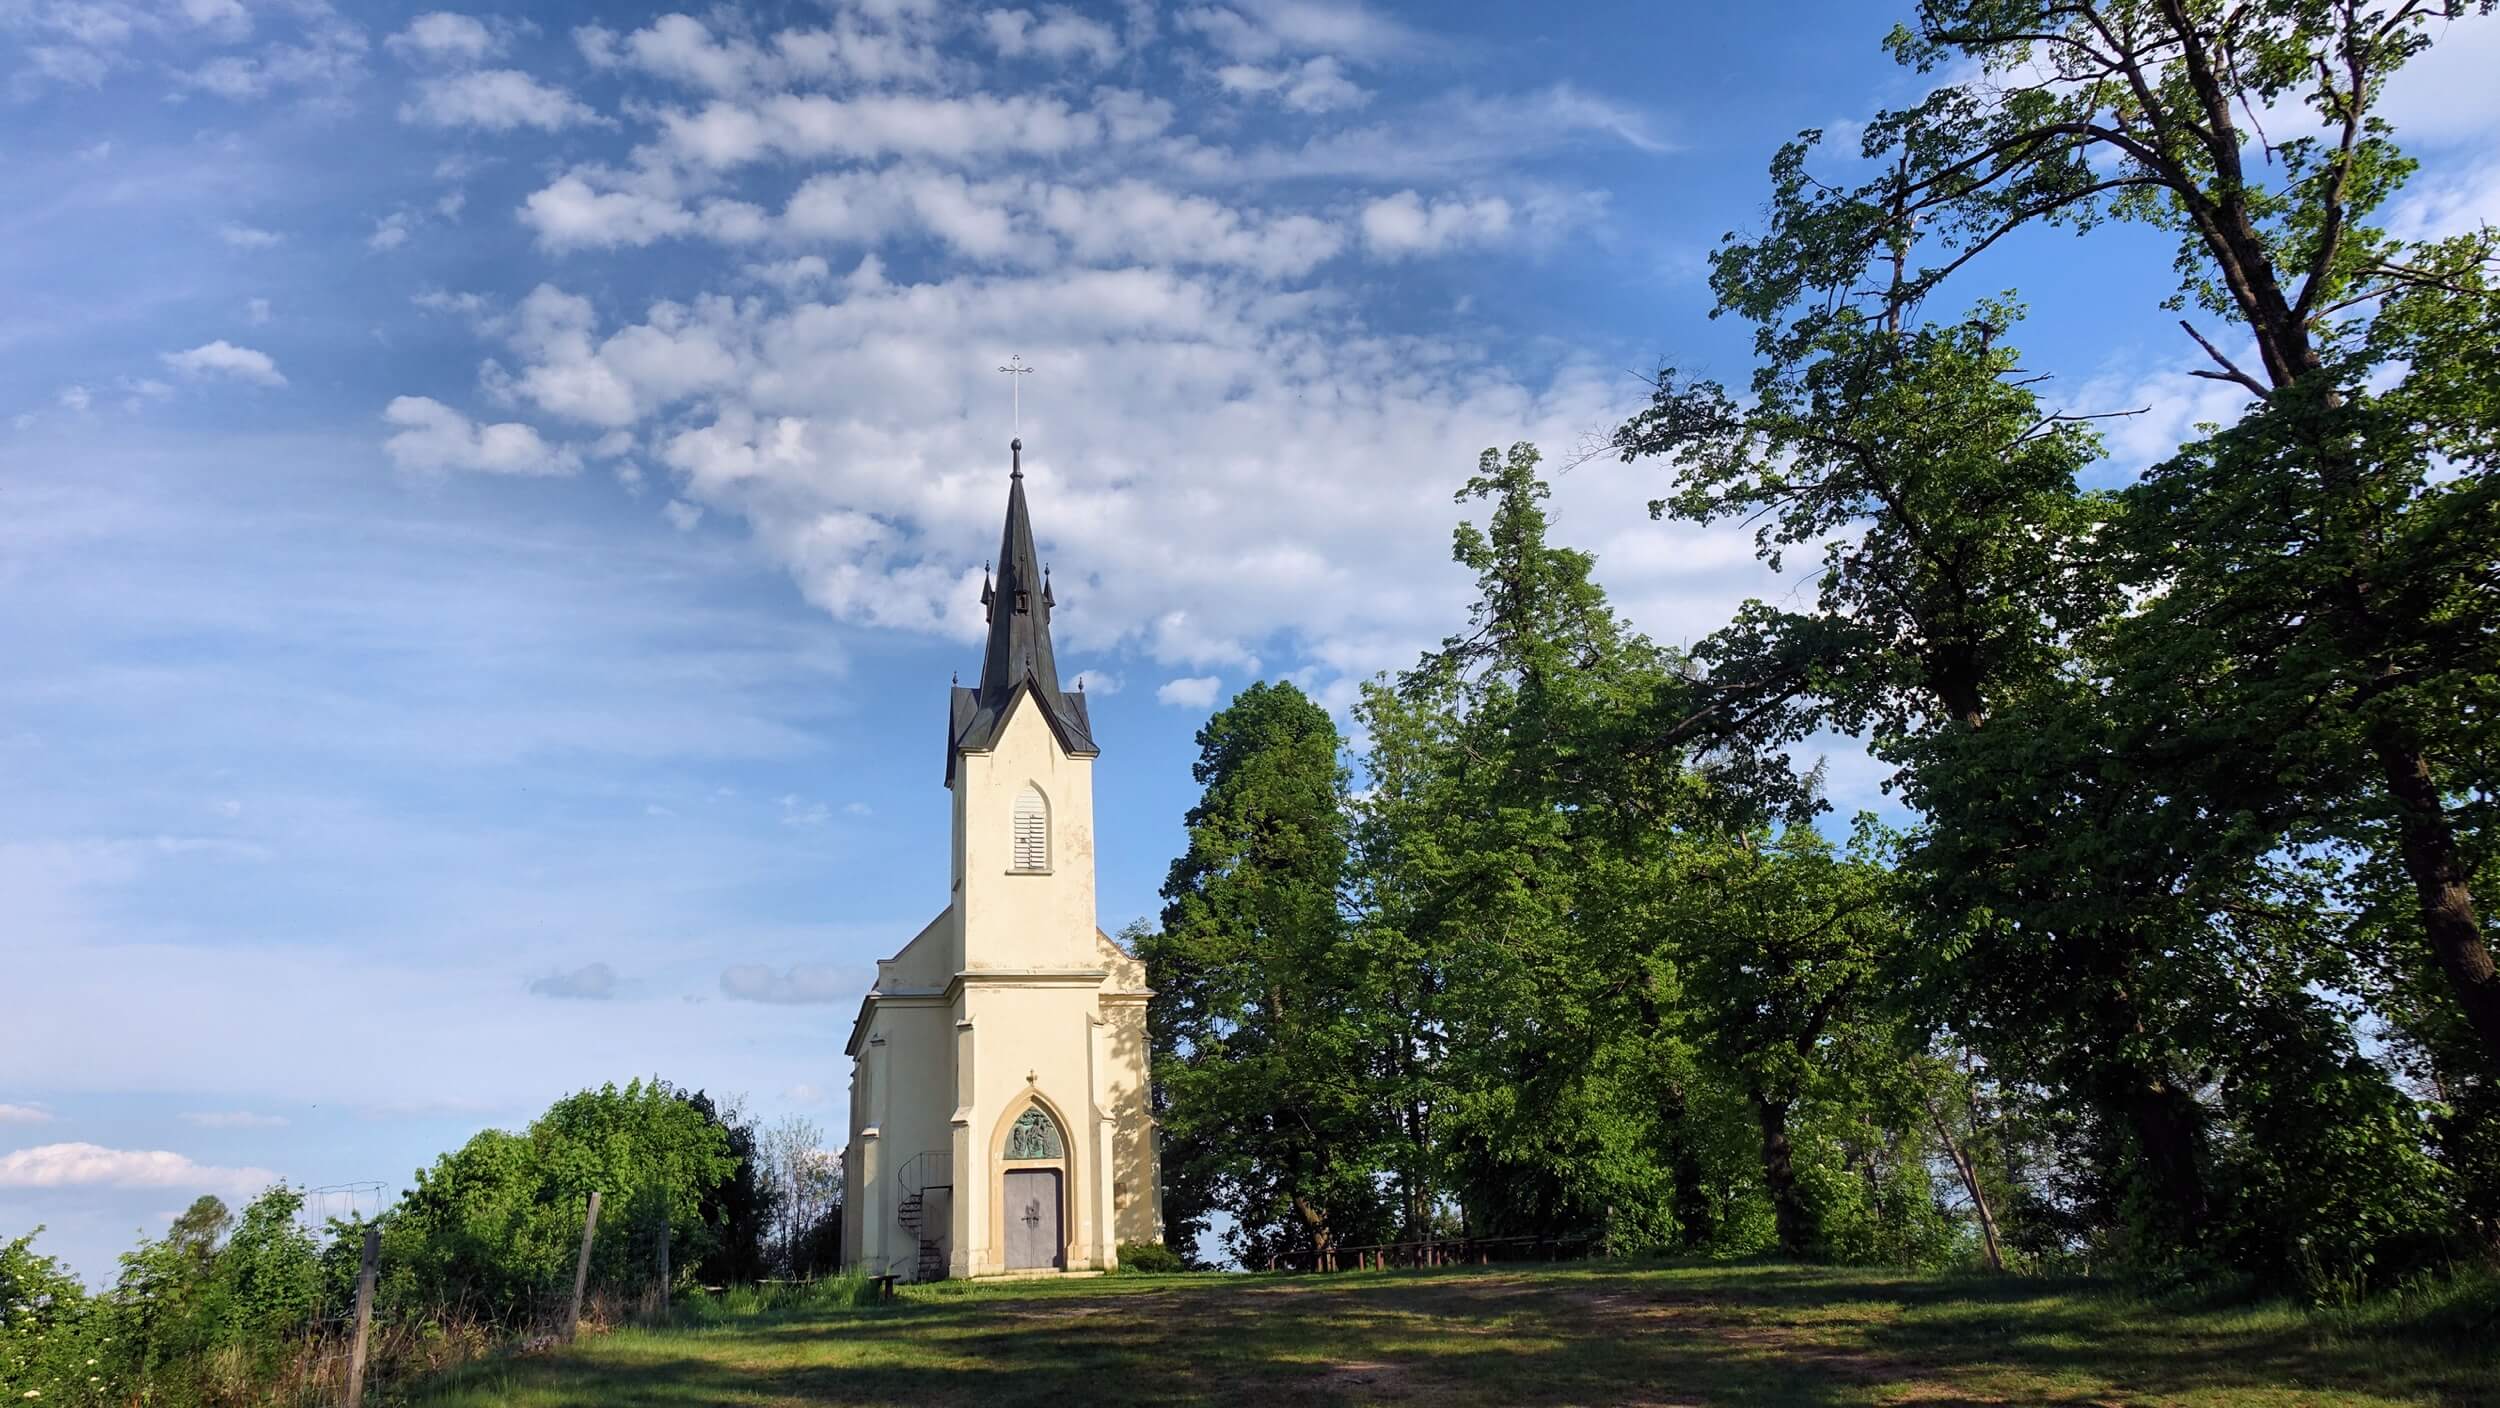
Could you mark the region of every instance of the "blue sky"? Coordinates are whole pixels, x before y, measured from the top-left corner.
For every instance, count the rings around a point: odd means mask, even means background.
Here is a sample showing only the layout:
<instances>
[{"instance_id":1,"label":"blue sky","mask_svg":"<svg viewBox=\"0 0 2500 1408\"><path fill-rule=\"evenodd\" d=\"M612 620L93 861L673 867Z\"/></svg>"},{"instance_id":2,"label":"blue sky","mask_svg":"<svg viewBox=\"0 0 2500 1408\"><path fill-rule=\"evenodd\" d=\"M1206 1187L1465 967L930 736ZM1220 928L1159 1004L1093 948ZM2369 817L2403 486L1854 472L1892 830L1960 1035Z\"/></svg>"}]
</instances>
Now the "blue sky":
<instances>
[{"instance_id":1,"label":"blue sky","mask_svg":"<svg viewBox=\"0 0 2500 1408\"><path fill-rule=\"evenodd\" d=\"M915 932L945 895L944 686L977 663L978 579L1004 504L1008 355L1032 362L1023 417L1035 524L1058 573L1060 660L1087 673L1098 735L1102 923L1148 916L1190 798L1191 735L1210 707L1251 678L1292 676L1334 707L1455 625L1468 585L1447 562L1452 491L1483 446L1535 439L1558 470L1633 405L1660 360L1741 379L1745 330L1707 318L1706 252L1758 210L1770 150L1800 127L1847 125L1919 90L1880 56L1887 6L1415 6L1294 0L985 9L891 0L700 9L327 7L318 0L0 0L0 660L0 1235L32 1227L90 1275L197 1191L401 1180L485 1124L516 1124L569 1088L651 1072L841 1128L842 1037L872 960ZM2229 400L2181 374L2191 350L2159 307L2166 255L2139 234L2014 241L1967 277L1966 293L2020 286L2035 312L2022 339L2072 408L2151 407L2117 431L2108 475L2123 475ZM1745 595L1795 590L1760 574L1743 534L1650 524L1660 471L1596 459L1559 478L1557 518L1638 624L1671 642L1706 634ZM2490 24L2462 26L2389 104L2430 169L2398 223L2437 229L2499 213ZM1836 743L1832 786L1844 808L1875 801L1865 761Z\"/></svg>"}]
</instances>

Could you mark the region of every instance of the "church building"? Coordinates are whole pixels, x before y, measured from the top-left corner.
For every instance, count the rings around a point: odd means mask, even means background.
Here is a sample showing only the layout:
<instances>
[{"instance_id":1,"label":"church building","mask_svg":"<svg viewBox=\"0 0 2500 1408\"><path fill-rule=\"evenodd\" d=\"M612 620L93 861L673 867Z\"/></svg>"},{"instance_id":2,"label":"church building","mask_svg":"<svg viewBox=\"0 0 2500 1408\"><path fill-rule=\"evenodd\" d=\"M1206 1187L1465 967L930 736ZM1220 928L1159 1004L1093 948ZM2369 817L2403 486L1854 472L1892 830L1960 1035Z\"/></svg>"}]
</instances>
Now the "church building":
<instances>
[{"instance_id":1,"label":"church building","mask_svg":"<svg viewBox=\"0 0 2500 1408\"><path fill-rule=\"evenodd\" d=\"M1055 595L1037 560L1020 464L1021 439L1011 443L1011 479L996 578L982 587L989 631L978 685L951 690L944 777L953 797L951 891L947 906L901 950L879 964L846 1046L852 1066L843 1245L853 1271L918 1279L1111 1270L1122 1242L1161 1241L1160 1175L1148 1094L1147 973L1097 927L1091 770L1098 753L1083 692L1061 690L1049 629Z\"/></svg>"}]
</instances>

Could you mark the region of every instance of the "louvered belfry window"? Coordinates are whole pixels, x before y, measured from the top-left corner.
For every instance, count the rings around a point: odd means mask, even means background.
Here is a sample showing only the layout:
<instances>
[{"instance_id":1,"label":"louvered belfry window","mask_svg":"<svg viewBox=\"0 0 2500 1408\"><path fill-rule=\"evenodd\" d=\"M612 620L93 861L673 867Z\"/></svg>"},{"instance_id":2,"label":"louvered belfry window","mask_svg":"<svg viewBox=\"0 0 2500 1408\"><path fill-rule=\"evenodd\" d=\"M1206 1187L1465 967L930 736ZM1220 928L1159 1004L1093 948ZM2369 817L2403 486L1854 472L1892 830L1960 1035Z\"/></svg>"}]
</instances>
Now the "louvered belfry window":
<instances>
[{"instance_id":1,"label":"louvered belfry window","mask_svg":"<svg viewBox=\"0 0 2500 1408\"><path fill-rule=\"evenodd\" d=\"M1013 815L1013 868L1018 871L1044 872L1049 869L1048 806L1038 788L1028 785L1016 802Z\"/></svg>"}]
</instances>

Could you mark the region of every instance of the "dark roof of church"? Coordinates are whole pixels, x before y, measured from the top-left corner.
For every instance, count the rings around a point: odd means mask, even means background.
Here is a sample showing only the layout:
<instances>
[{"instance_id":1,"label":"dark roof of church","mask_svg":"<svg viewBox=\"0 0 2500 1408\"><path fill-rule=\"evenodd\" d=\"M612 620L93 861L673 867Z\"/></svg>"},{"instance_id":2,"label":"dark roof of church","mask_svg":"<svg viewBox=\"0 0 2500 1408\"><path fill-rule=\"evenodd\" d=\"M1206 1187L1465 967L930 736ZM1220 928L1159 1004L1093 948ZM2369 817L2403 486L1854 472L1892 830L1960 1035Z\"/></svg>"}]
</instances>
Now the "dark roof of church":
<instances>
[{"instance_id":1,"label":"dark roof of church","mask_svg":"<svg viewBox=\"0 0 2500 1408\"><path fill-rule=\"evenodd\" d=\"M1061 690L1049 630L1049 618L1055 602L1047 571L1038 564L1023 484L1020 439L1011 442L1011 484L994 585L985 579L982 600L988 615L989 633L978 687L952 689L946 775L951 785L957 753L967 749L979 751L993 747L1019 694L1030 692L1063 748L1073 755L1097 756L1084 695Z\"/></svg>"}]
</instances>

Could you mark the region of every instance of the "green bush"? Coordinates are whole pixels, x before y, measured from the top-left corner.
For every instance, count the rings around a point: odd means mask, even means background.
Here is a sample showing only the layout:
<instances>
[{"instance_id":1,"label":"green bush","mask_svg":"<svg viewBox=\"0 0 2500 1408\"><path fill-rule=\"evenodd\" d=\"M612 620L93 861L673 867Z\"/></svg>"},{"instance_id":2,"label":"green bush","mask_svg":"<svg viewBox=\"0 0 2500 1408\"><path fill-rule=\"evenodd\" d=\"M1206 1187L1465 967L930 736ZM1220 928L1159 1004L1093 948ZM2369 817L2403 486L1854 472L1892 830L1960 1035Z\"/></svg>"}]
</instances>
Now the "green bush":
<instances>
[{"instance_id":1,"label":"green bush","mask_svg":"<svg viewBox=\"0 0 2500 1408\"><path fill-rule=\"evenodd\" d=\"M1117 1250L1118 1270L1124 1273L1147 1274L1177 1273L1187 1269L1181 1254L1161 1242L1131 1242L1120 1244Z\"/></svg>"},{"instance_id":2,"label":"green bush","mask_svg":"<svg viewBox=\"0 0 2500 1408\"><path fill-rule=\"evenodd\" d=\"M496 1324L518 1329L560 1315L569 1295L589 1194L601 1189L603 1201L590 1267L593 1286L634 1290L648 1283L663 1228L671 1236L674 1265L694 1267L719 1244L719 1230L703 1221L704 1201L735 1172L724 1127L664 1082L634 1082L566 1096L520 1134L488 1129L417 1176L416 1186L383 1218L384 1308L416 1312L456 1304Z\"/></svg>"},{"instance_id":3,"label":"green bush","mask_svg":"<svg viewBox=\"0 0 2500 1408\"><path fill-rule=\"evenodd\" d=\"M378 1216L383 1254L370 1382L384 1395L394 1381L466 1358L513 1331L540 1327L568 1298L589 1190L604 1195L592 1260L592 1291L612 1306L632 1304L652 1291L660 1235L671 1237L672 1267L682 1286L705 1258L728 1247L751 1264L757 1218L751 1188L743 1234L723 1193L737 1169L729 1127L710 1102L656 1081L582 1092L559 1101L524 1132L486 1131L435 1164L399 1204ZM304 1193L279 1185L235 1213L216 1197L200 1197L163 1233L123 1255L115 1285L93 1294L25 1237L0 1243L0 1403L115 1408L142 1402L165 1408L259 1408L332 1402L361 1258L362 1224L332 1223L325 1238L303 1222ZM790 1288L812 1304L857 1300L863 1289L855 1279Z\"/></svg>"},{"instance_id":4,"label":"green bush","mask_svg":"<svg viewBox=\"0 0 2500 1408\"><path fill-rule=\"evenodd\" d=\"M109 1360L112 1327L108 1304L87 1294L83 1286L54 1259L31 1250L37 1232L0 1245L0 1400L12 1403L31 1398L47 1404L102 1404L115 1400L117 1388L128 1383Z\"/></svg>"}]
</instances>

